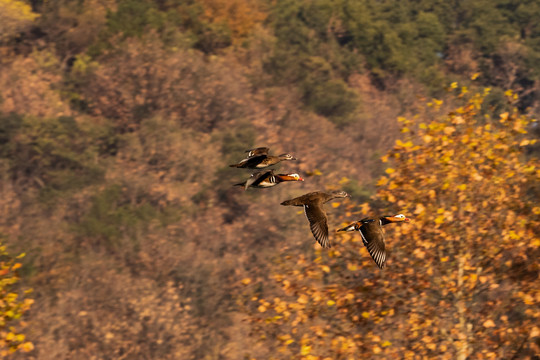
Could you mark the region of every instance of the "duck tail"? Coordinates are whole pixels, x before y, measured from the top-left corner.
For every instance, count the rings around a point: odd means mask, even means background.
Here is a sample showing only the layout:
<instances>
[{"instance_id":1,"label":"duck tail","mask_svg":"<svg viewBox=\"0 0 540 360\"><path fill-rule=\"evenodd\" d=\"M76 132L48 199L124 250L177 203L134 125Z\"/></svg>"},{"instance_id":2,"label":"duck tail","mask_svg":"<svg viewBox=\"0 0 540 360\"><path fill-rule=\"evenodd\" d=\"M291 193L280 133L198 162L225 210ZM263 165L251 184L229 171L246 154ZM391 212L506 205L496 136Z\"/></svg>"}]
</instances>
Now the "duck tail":
<instances>
[{"instance_id":1,"label":"duck tail","mask_svg":"<svg viewBox=\"0 0 540 360\"><path fill-rule=\"evenodd\" d=\"M293 205L292 200L287 200L285 201L284 201L280 204L284 206L289 206Z\"/></svg>"},{"instance_id":2,"label":"duck tail","mask_svg":"<svg viewBox=\"0 0 540 360\"><path fill-rule=\"evenodd\" d=\"M355 229L355 224L350 224L352 225L346 225L348 226L338 229L337 228L337 232L346 231L354 231Z\"/></svg>"},{"instance_id":3,"label":"duck tail","mask_svg":"<svg viewBox=\"0 0 540 360\"><path fill-rule=\"evenodd\" d=\"M229 165L230 167L239 168L240 167L239 164L233 164Z\"/></svg>"},{"instance_id":4,"label":"duck tail","mask_svg":"<svg viewBox=\"0 0 540 360\"><path fill-rule=\"evenodd\" d=\"M241 183L237 183L232 186L245 186L245 182Z\"/></svg>"}]
</instances>

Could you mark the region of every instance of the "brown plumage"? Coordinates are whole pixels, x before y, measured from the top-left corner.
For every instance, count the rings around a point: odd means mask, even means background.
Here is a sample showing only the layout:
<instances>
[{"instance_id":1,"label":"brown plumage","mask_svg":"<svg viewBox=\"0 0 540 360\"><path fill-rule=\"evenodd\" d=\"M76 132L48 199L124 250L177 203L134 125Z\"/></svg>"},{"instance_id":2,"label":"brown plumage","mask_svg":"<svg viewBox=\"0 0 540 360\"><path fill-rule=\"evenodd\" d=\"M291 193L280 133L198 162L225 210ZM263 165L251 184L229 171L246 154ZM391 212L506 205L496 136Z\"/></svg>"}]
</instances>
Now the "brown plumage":
<instances>
[{"instance_id":1,"label":"brown plumage","mask_svg":"<svg viewBox=\"0 0 540 360\"><path fill-rule=\"evenodd\" d=\"M335 198L340 198L349 197L351 196L344 191L334 191L330 192L312 192L293 199L282 202L281 205L288 206L303 206L305 214L310 224L310 228L312 233L315 238L323 248L327 248L331 247L328 237L328 231L327 216L323 208L323 204Z\"/></svg>"},{"instance_id":2,"label":"brown plumage","mask_svg":"<svg viewBox=\"0 0 540 360\"><path fill-rule=\"evenodd\" d=\"M411 220L400 214L393 216L384 216L377 219L369 218L365 218L359 221L357 221L343 228L336 230L339 231L359 231L362 237L363 242L371 256L379 268L384 268L386 264L385 236L382 227L387 224L398 222L408 222Z\"/></svg>"},{"instance_id":3,"label":"brown plumage","mask_svg":"<svg viewBox=\"0 0 540 360\"><path fill-rule=\"evenodd\" d=\"M249 179L241 183L235 184L235 186L243 186L246 191L250 187L265 188L272 187L282 182L291 181L305 181L299 175L295 173L291 174L274 174L274 170L264 170L266 171L257 172L251 175Z\"/></svg>"},{"instance_id":4,"label":"brown plumage","mask_svg":"<svg viewBox=\"0 0 540 360\"><path fill-rule=\"evenodd\" d=\"M230 167L243 168L256 169L260 169L274 165L282 161L297 160L290 154L284 154L277 156L268 155L269 148L265 147L259 147L251 150L247 150L248 156L236 164L229 165Z\"/></svg>"},{"instance_id":5,"label":"brown plumage","mask_svg":"<svg viewBox=\"0 0 540 360\"><path fill-rule=\"evenodd\" d=\"M258 147L258 148L247 150L244 152L248 153L248 158L251 157L262 155L268 155L269 149L268 147Z\"/></svg>"}]
</instances>

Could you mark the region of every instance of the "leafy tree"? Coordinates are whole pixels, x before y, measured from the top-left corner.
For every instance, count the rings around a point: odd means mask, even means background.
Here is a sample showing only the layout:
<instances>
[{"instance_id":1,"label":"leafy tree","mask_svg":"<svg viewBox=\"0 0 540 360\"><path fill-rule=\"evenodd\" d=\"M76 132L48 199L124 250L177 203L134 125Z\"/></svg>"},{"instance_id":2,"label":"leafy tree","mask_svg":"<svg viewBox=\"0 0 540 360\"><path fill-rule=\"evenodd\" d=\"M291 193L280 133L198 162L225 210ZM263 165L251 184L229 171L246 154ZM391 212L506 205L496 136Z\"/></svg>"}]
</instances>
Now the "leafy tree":
<instances>
[{"instance_id":1,"label":"leafy tree","mask_svg":"<svg viewBox=\"0 0 540 360\"><path fill-rule=\"evenodd\" d=\"M27 352L32 350L34 347L32 343L26 340L25 334L20 333L20 328L13 326L22 315L29 310L34 300L24 296L31 291L21 291L14 286L21 280L16 272L22 265L18 259L25 257L24 253L16 257L12 257L6 250L6 246L0 241L0 356L4 357L9 354L21 350Z\"/></svg>"},{"instance_id":2,"label":"leafy tree","mask_svg":"<svg viewBox=\"0 0 540 360\"><path fill-rule=\"evenodd\" d=\"M4 41L12 37L29 28L33 22L39 15L33 12L30 6L26 2L17 0L0 0L0 42Z\"/></svg>"},{"instance_id":3,"label":"leafy tree","mask_svg":"<svg viewBox=\"0 0 540 360\"><path fill-rule=\"evenodd\" d=\"M275 278L283 291L280 297L266 298L259 288L253 287L254 313L252 320L269 344L277 347L283 358L320 359L379 358L440 358L445 359L530 357L538 351L540 300L537 286L539 270L535 260L540 254L539 166L537 159L525 157L523 150L533 142L526 137L532 120L513 109L492 114L484 101L490 90L470 95L464 87L456 97L460 105L441 114L442 100L433 100L429 105L430 110L411 118L400 118L404 136L383 160L393 163L379 181L378 201L386 204L385 213L402 212L413 215L413 223L388 229L389 264L385 271L375 268L358 234L338 236L335 249L324 254L319 248L315 254L288 255L277 269ZM351 222L353 214L372 214L368 204L346 210L342 222Z\"/></svg>"}]
</instances>

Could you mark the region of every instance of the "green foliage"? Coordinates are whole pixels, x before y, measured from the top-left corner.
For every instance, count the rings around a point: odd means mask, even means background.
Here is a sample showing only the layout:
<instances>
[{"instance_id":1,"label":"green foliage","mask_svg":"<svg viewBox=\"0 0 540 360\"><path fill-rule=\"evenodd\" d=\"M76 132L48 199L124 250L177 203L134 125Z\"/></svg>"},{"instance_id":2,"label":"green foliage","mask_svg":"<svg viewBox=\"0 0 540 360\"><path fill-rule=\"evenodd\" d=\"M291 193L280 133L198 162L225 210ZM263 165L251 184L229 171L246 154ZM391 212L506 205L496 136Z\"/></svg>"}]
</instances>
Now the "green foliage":
<instances>
[{"instance_id":1,"label":"green foliage","mask_svg":"<svg viewBox=\"0 0 540 360\"><path fill-rule=\"evenodd\" d=\"M195 47L209 54L232 44L231 30L227 24L222 22L213 23L204 18L202 5L195 1L180 2L174 1L159 3L147 0L122 0L115 11L109 11L106 24L97 41L90 49L89 54L94 58L107 49L112 50L117 44L118 40L134 37L140 37L149 32L156 32L163 43L170 47Z\"/></svg>"},{"instance_id":2,"label":"green foliage","mask_svg":"<svg viewBox=\"0 0 540 360\"><path fill-rule=\"evenodd\" d=\"M126 187L121 185L111 185L93 197L91 201L91 205L88 211L81 219L80 223L75 226L74 230L81 236L88 239L92 243L103 245L107 249L112 251L128 244L135 249L138 247L140 233L148 227L150 221L154 219L159 220L160 215L157 209L150 204L147 197L143 192L139 193L130 193Z\"/></svg>"},{"instance_id":3,"label":"green foliage","mask_svg":"<svg viewBox=\"0 0 540 360\"><path fill-rule=\"evenodd\" d=\"M11 114L2 116L0 128L0 156L8 160L10 175L18 183L24 186L38 186L41 190L45 200L57 193L73 189L78 189L100 181L103 177L104 171L96 160L99 155L107 151L111 143L111 135L106 127L101 127L88 124L80 124L71 117L63 117L47 119Z\"/></svg>"}]
</instances>

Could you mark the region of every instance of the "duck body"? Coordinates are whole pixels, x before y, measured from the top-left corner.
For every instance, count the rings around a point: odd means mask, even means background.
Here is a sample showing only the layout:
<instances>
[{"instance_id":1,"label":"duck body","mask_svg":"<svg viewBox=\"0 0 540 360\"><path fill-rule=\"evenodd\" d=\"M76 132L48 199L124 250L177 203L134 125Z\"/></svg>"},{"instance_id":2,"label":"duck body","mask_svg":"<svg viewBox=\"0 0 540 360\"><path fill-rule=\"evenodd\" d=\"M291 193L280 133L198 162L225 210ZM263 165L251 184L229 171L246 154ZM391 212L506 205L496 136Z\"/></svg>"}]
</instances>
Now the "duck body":
<instances>
[{"instance_id":1,"label":"duck body","mask_svg":"<svg viewBox=\"0 0 540 360\"><path fill-rule=\"evenodd\" d=\"M402 222L408 222L411 220L400 214L392 216L385 216L378 218L365 218L348 225L345 227L337 230L338 232L343 231L359 231L363 241L369 253L379 268L383 269L385 267L387 258L386 251L385 235L383 230L383 226L391 223Z\"/></svg>"},{"instance_id":2,"label":"duck body","mask_svg":"<svg viewBox=\"0 0 540 360\"><path fill-rule=\"evenodd\" d=\"M338 198L350 197L350 195L343 191L322 192L318 191L305 194L299 197L282 202L281 205L288 206L303 206L305 214L310 224L310 230L317 241L323 248L327 248L331 247L328 237L328 220L327 215L323 207L323 204L333 199Z\"/></svg>"},{"instance_id":3,"label":"duck body","mask_svg":"<svg viewBox=\"0 0 540 360\"><path fill-rule=\"evenodd\" d=\"M282 161L289 161L297 159L290 154L282 154L278 156L268 155L269 148L265 147L259 147L251 150L247 150L248 156L236 164L228 165L231 167L241 168L256 169L260 169L268 167L276 164Z\"/></svg>"},{"instance_id":4,"label":"duck body","mask_svg":"<svg viewBox=\"0 0 540 360\"><path fill-rule=\"evenodd\" d=\"M272 187L282 182L291 181L305 181L297 174L274 174L274 170L267 170L265 171L257 172L251 175L249 179L241 183L235 184L235 186L243 186L246 191L250 187L263 188L267 188Z\"/></svg>"}]
</instances>

